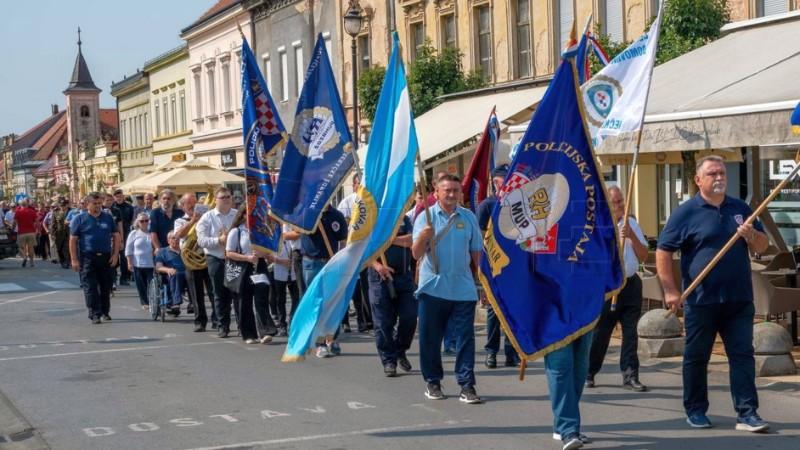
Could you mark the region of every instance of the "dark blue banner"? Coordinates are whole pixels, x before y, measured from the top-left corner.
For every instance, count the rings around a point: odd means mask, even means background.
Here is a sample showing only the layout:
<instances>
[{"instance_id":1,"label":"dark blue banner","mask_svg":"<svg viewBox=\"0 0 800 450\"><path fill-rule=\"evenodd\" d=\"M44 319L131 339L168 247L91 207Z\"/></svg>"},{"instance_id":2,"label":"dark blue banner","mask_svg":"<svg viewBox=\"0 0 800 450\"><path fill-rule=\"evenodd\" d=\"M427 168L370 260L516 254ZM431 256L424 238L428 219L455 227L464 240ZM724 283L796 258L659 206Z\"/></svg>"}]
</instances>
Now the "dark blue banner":
<instances>
[{"instance_id":1,"label":"dark blue banner","mask_svg":"<svg viewBox=\"0 0 800 450\"><path fill-rule=\"evenodd\" d=\"M616 227L611 215L602 178L598 170L585 126L577 83L577 72L572 59L564 59L557 70L522 139L498 198L484 242L485 252L481 260L480 277L489 299L514 346L522 357L533 360L561 347L594 328L604 304L623 284L623 275Z\"/></svg>"},{"instance_id":2,"label":"dark blue banner","mask_svg":"<svg viewBox=\"0 0 800 450\"><path fill-rule=\"evenodd\" d=\"M286 139L285 129L277 113L272 99L247 41L243 39L242 48L242 86L243 132L244 138L247 221L252 245L269 252L278 251L282 225L269 215L273 193L273 185L266 156L281 148Z\"/></svg>"},{"instance_id":3,"label":"dark blue banner","mask_svg":"<svg viewBox=\"0 0 800 450\"><path fill-rule=\"evenodd\" d=\"M354 164L353 144L324 42L321 34L317 40L298 104L290 140L286 147L276 187L276 196L272 206L272 212L279 220L293 225L305 232L311 232L315 230L322 212Z\"/></svg>"}]
</instances>

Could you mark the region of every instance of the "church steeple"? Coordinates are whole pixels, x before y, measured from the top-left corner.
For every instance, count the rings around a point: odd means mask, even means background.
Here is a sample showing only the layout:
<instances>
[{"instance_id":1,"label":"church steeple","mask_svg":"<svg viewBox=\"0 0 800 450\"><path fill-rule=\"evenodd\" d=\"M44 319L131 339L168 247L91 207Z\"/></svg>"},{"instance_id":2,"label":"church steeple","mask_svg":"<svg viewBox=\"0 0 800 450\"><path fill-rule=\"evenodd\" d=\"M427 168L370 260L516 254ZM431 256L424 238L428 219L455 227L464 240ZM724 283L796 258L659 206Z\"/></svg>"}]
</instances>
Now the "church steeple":
<instances>
[{"instance_id":1,"label":"church steeple","mask_svg":"<svg viewBox=\"0 0 800 450\"><path fill-rule=\"evenodd\" d=\"M70 81L68 86L64 93L75 90L88 91L95 91L100 92L101 90L97 88L93 81L87 64L82 54L81 48L82 44L80 35L81 31L78 27L78 52Z\"/></svg>"}]
</instances>

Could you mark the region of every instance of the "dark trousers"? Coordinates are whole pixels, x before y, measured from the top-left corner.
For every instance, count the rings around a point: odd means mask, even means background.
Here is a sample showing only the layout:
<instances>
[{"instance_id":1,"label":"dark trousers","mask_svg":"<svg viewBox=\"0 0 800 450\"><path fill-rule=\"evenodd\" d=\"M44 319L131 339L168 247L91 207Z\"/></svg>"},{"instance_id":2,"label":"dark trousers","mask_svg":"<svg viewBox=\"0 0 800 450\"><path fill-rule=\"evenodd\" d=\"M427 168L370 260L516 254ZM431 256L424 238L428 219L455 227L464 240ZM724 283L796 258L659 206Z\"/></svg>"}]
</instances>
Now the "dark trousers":
<instances>
[{"instance_id":1,"label":"dark trousers","mask_svg":"<svg viewBox=\"0 0 800 450\"><path fill-rule=\"evenodd\" d=\"M257 332L257 337L262 338L265 336L274 336L278 332L269 310L269 305L272 294L272 284L268 283L263 283L253 284L249 279L245 281L252 286L253 295L252 306L255 327ZM267 275L269 280L266 262L260 258L257 272Z\"/></svg>"},{"instance_id":2,"label":"dark trousers","mask_svg":"<svg viewBox=\"0 0 800 450\"><path fill-rule=\"evenodd\" d=\"M685 305L685 330L686 334L683 366L684 406L687 415L707 412L708 408L707 368L715 338L718 332L722 339L729 364L729 383L735 411L739 417L747 417L757 412L758 404L758 397L755 384L755 367L753 341L754 304L750 302L738 302L734 303L721 303L699 306Z\"/></svg>"},{"instance_id":3,"label":"dark trousers","mask_svg":"<svg viewBox=\"0 0 800 450\"><path fill-rule=\"evenodd\" d=\"M253 306L253 300L254 288L252 283L249 279L245 279L242 284L241 292L237 293L232 293L234 307L240 335L243 340L258 338L258 332L256 328Z\"/></svg>"},{"instance_id":4,"label":"dark trousers","mask_svg":"<svg viewBox=\"0 0 800 450\"><path fill-rule=\"evenodd\" d=\"M209 255L206 256L209 275L214 296L214 309L218 319L220 328L226 331L230 331L230 326L232 299L230 291L224 285L224 272L225 260Z\"/></svg>"},{"instance_id":5,"label":"dark trousers","mask_svg":"<svg viewBox=\"0 0 800 450\"><path fill-rule=\"evenodd\" d=\"M48 260L49 250L49 234L42 232L37 238L36 255L40 257L44 260Z\"/></svg>"},{"instance_id":6,"label":"dark trousers","mask_svg":"<svg viewBox=\"0 0 800 450\"><path fill-rule=\"evenodd\" d=\"M61 239L56 238L55 243L58 261L63 268L68 268L70 264L70 258L67 238Z\"/></svg>"},{"instance_id":7,"label":"dark trousers","mask_svg":"<svg viewBox=\"0 0 800 450\"><path fill-rule=\"evenodd\" d=\"M290 318L293 317L300 300L298 285L295 280L285 281L274 280L276 316L278 320L278 326L282 328L287 328ZM291 309L288 317L286 312L287 288L291 299Z\"/></svg>"},{"instance_id":8,"label":"dark trousers","mask_svg":"<svg viewBox=\"0 0 800 450\"><path fill-rule=\"evenodd\" d=\"M141 306L142 305L149 305L148 294L148 286L154 275L154 268L134 267L134 279Z\"/></svg>"},{"instance_id":9,"label":"dark trousers","mask_svg":"<svg viewBox=\"0 0 800 450\"><path fill-rule=\"evenodd\" d=\"M620 370L623 375L623 381L627 382L631 379L638 379L639 361L637 353L638 347L638 340L637 325L642 311L642 283L637 274L627 278L626 287L618 294L616 310L611 312L611 301L606 301L594 333L590 352L589 375L593 377L600 371L607 351L613 330L618 322L622 325L622 342L620 360Z\"/></svg>"},{"instance_id":10,"label":"dark trousers","mask_svg":"<svg viewBox=\"0 0 800 450\"><path fill-rule=\"evenodd\" d=\"M124 253L124 249L119 252L120 282L124 281L126 282L130 280L131 276L131 268L128 267L127 260ZM127 239L122 241L127 242Z\"/></svg>"},{"instance_id":11,"label":"dark trousers","mask_svg":"<svg viewBox=\"0 0 800 450\"><path fill-rule=\"evenodd\" d=\"M491 304L487 310L486 328L487 330L487 341L484 348L487 353L494 354L499 353L500 339L502 332L499 319L498 319ZM504 353L507 360L515 361L519 360L515 350L509 340L507 336L504 337Z\"/></svg>"},{"instance_id":12,"label":"dark trousers","mask_svg":"<svg viewBox=\"0 0 800 450\"><path fill-rule=\"evenodd\" d=\"M80 275L81 285L84 291L85 301L88 312L89 319L99 318L104 315L108 315L110 310L110 295L113 282L113 276L114 270L110 264L110 253L93 253L81 252L80 257Z\"/></svg>"},{"instance_id":13,"label":"dark trousers","mask_svg":"<svg viewBox=\"0 0 800 450\"><path fill-rule=\"evenodd\" d=\"M410 274L395 274L392 281L382 281L377 273L372 268L368 272L369 298L375 330L375 337L376 345L382 364L396 364L398 357L405 357L406 351L410 348L413 341L417 320L418 303L414 294L415 286ZM395 299L391 297L388 288L389 282L393 284L396 295Z\"/></svg>"},{"instance_id":14,"label":"dark trousers","mask_svg":"<svg viewBox=\"0 0 800 450\"><path fill-rule=\"evenodd\" d=\"M186 277L190 299L192 303L194 311L194 324L206 327L208 320L206 308L205 297L207 294L209 303L212 308L212 324L217 325L217 317L214 305L214 296L208 269L201 269L197 270L186 270Z\"/></svg>"},{"instance_id":15,"label":"dark trousers","mask_svg":"<svg viewBox=\"0 0 800 450\"><path fill-rule=\"evenodd\" d=\"M367 271L365 268L359 275L352 298L353 306L356 312L358 331L365 331L373 326L373 322L372 314L369 302L368 289L368 282ZM345 314L342 324L349 324L349 315Z\"/></svg>"},{"instance_id":16,"label":"dark trousers","mask_svg":"<svg viewBox=\"0 0 800 450\"><path fill-rule=\"evenodd\" d=\"M475 386L474 365L475 341L474 336L474 321L476 301L452 301L442 299L425 294L419 294L418 298L419 302L419 348L421 372L427 383L439 382L443 377L443 370L441 356L441 348L444 334L449 320L457 339L455 373L458 384L463 388Z\"/></svg>"}]
</instances>

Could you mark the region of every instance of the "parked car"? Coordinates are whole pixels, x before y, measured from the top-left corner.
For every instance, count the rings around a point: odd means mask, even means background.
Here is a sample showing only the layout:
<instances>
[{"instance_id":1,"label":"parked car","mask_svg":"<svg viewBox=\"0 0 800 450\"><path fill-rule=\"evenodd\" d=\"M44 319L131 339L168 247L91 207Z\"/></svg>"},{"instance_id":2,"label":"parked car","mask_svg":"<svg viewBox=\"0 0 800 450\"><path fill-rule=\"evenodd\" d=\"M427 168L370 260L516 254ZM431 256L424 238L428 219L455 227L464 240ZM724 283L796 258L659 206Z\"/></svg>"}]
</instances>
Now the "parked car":
<instances>
[{"instance_id":1,"label":"parked car","mask_svg":"<svg viewBox=\"0 0 800 450\"><path fill-rule=\"evenodd\" d=\"M0 259L2 259L16 256L18 254L17 235L15 232L7 227L0 220Z\"/></svg>"}]
</instances>

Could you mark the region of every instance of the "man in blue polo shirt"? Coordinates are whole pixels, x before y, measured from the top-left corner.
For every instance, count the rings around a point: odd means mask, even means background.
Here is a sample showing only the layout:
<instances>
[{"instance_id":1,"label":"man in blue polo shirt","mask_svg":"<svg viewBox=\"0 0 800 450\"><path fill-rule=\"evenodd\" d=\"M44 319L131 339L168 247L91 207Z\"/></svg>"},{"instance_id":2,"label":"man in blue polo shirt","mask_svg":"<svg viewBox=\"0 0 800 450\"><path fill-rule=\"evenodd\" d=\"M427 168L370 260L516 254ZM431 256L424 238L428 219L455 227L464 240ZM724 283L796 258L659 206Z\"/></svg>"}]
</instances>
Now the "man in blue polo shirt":
<instances>
[{"instance_id":1,"label":"man in blue polo shirt","mask_svg":"<svg viewBox=\"0 0 800 450\"><path fill-rule=\"evenodd\" d=\"M683 402L689 425L695 428L711 428L711 423L706 415L709 405L707 391L707 367L715 337L719 333L725 346L730 368L730 387L737 416L736 430L759 432L767 430L769 426L757 415L758 399L755 383L755 368L753 343L753 326L754 310L749 251L761 253L768 247L769 242L759 222L752 225L743 224L752 212L747 203L726 195L726 170L723 160L717 156L708 156L697 161L695 182L700 190L696 196L680 205L670 217L659 239L656 260L658 275L664 290L666 304L673 311L685 307L685 346L683 368L684 397ZM675 285L672 266L674 252L681 250L681 273L684 290L734 234L740 238L688 297L684 306L680 300L681 292Z\"/></svg>"},{"instance_id":2,"label":"man in blue polo shirt","mask_svg":"<svg viewBox=\"0 0 800 450\"><path fill-rule=\"evenodd\" d=\"M117 264L121 239L117 225L113 217L109 214L102 211L103 195L96 192L87 195L84 201L87 208L86 212L75 217L70 223L70 239L69 244L72 268L80 272L81 284L84 290L85 300L89 316L93 324L101 324L101 318L106 321L110 321L110 294L113 282L114 269Z\"/></svg>"},{"instance_id":3,"label":"man in blue polo shirt","mask_svg":"<svg viewBox=\"0 0 800 450\"><path fill-rule=\"evenodd\" d=\"M455 369L457 381L461 388L460 401L470 404L482 403L475 390L474 359L475 344L474 321L477 293L470 265L472 260L477 268L483 246L477 220L472 212L458 205L461 192L460 179L456 176L447 174L437 179L436 187L437 203L430 207L431 224L427 220L426 214L420 214L414 223L412 253L415 259L423 259L419 274L419 286L416 292L419 303L419 340L421 372L427 384L426 397L433 400L444 399L440 383L443 376L441 353L442 340L449 321L457 338L457 350Z\"/></svg>"},{"instance_id":4,"label":"man in blue polo shirt","mask_svg":"<svg viewBox=\"0 0 800 450\"><path fill-rule=\"evenodd\" d=\"M156 249L168 247L168 243L167 234L173 230L175 221L179 218L184 216L184 212L180 209L175 207L176 199L175 193L169 189L165 189L161 191L159 207L152 210L150 214L150 230L153 245Z\"/></svg>"}]
</instances>

